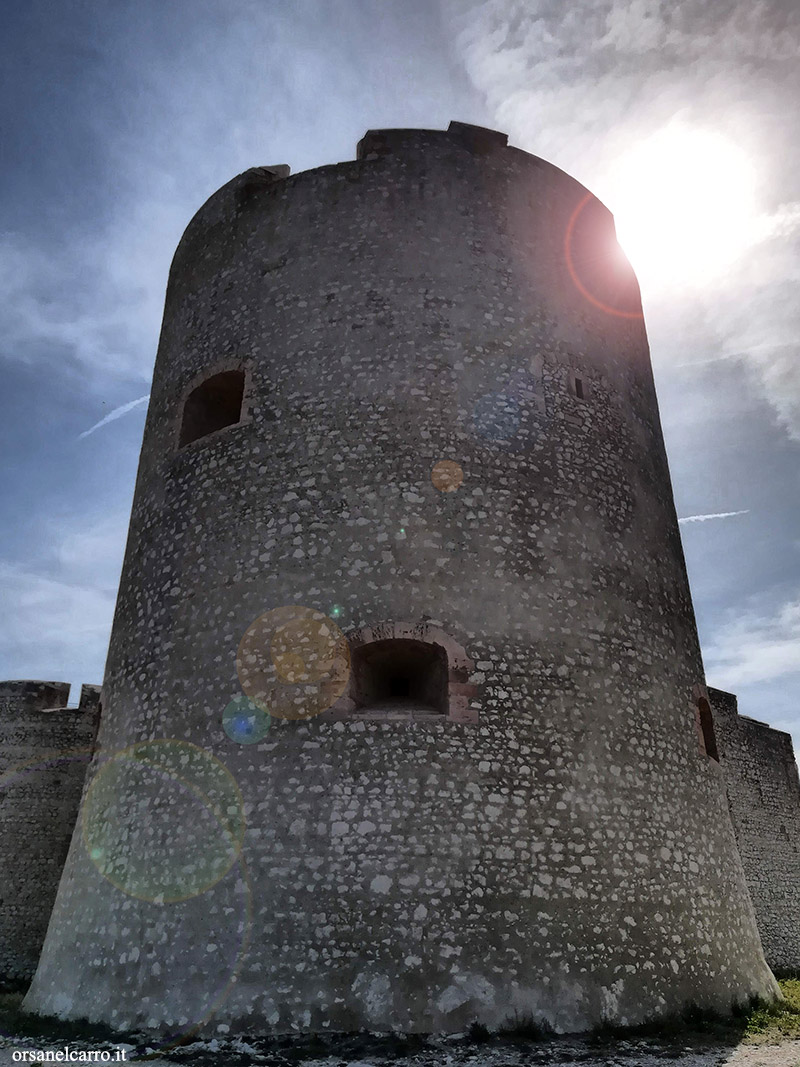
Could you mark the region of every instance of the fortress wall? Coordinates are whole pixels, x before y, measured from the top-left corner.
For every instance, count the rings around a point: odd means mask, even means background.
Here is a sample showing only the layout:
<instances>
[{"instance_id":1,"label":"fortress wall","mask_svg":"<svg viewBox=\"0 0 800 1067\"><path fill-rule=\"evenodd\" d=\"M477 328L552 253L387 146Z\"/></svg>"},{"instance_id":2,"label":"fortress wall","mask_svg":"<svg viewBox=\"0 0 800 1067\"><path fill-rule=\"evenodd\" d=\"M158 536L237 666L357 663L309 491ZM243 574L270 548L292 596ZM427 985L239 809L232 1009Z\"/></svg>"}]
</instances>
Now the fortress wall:
<instances>
[{"instance_id":1,"label":"fortress wall","mask_svg":"<svg viewBox=\"0 0 800 1067\"><path fill-rule=\"evenodd\" d=\"M732 694L710 688L708 692L714 713L715 726L731 815L767 961L775 971L800 971L800 782L790 735L737 713L737 698Z\"/></svg>"},{"instance_id":2,"label":"fortress wall","mask_svg":"<svg viewBox=\"0 0 800 1067\"><path fill-rule=\"evenodd\" d=\"M68 710L69 683L36 681L0 681L0 807L4 828L0 841L0 980L27 981L32 977L37 964L76 819L83 784L97 730L99 715L99 686L82 685L80 707Z\"/></svg>"},{"instance_id":3,"label":"fortress wall","mask_svg":"<svg viewBox=\"0 0 800 1067\"><path fill-rule=\"evenodd\" d=\"M28 680L11 680L0 682L0 714L5 716L8 712L35 711L47 708L66 708L68 701L71 683L50 681Z\"/></svg>"}]
</instances>

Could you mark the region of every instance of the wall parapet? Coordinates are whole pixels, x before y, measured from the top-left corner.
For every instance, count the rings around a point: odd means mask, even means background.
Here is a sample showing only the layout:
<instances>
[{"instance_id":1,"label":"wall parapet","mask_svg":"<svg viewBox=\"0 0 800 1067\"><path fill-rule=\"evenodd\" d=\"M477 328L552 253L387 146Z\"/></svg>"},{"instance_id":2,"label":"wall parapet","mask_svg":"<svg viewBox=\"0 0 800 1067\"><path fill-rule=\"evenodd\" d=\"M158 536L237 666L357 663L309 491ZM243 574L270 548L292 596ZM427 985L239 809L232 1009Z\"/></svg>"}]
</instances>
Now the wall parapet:
<instances>
[{"instance_id":1,"label":"wall parapet","mask_svg":"<svg viewBox=\"0 0 800 1067\"><path fill-rule=\"evenodd\" d=\"M0 680L0 713L11 711L31 711L67 708L71 683L60 681L28 680Z\"/></svg>"},{"instance_id":2,"label":"wall parapet","mask_svg":"<svg viewBox=\"0 0 800 1067\"><path fill-rule=\"evenodd\" d=\"M767 961L778 972L800 970L800 931L796 919L800 906L800 784L791 735L739 713L736 695L709 687L708 696L712 706L730 814Z\"/></svg>"},{"instance_id":3,"label":"wall parapet","mask_svg":"<svg viewBox=\"0 0 800 1067\"><path fill-rule=\"evenodd\" d=\"M58 883L75 827L84 778L95 747L101 707L99 685L81 685L79 707L67 707L71 684L59 681L13 680L0 682L0 800L3 812L3 832L0 841L0 863L4 872L3 891L0 903L0 978L17 982L30 979L35 969L55 899Z\"/></svg>"},{"instance_id":4,"label":"wall parapet","mask_svg":"<svg viewBox=\"0 0 800 1067\"><path fill-rule=\"evenodd\" d=\"M101 686L94 684L81 684L78 708L68 706L71 687L71 683L62 681L36 680L0 680L0 715L7 713L57 712L64 711L94 714L99 712L101 697Z\"/></svg>"}]
</instances>

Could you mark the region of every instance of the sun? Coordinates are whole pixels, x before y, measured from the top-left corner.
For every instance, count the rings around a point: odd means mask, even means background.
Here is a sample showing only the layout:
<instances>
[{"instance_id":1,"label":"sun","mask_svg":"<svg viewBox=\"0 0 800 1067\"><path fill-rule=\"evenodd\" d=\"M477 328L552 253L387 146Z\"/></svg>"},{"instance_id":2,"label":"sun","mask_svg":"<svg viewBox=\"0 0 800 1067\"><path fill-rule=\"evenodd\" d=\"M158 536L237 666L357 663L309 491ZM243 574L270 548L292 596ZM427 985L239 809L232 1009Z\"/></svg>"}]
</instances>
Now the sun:
<instances>
[{"instance_id":1,"label":"sun","mask_svg":"<svg viewBox=\"0 0 800 1067\"><path fill-rule=\"evenodd\" d=\"M755 169L746 151L722 134L673 122L620 157L607 182L605 199L615 218L618 239L645 290L701 286L722 278L758 236L755 194Z\"/></svg>"}]
</instances>

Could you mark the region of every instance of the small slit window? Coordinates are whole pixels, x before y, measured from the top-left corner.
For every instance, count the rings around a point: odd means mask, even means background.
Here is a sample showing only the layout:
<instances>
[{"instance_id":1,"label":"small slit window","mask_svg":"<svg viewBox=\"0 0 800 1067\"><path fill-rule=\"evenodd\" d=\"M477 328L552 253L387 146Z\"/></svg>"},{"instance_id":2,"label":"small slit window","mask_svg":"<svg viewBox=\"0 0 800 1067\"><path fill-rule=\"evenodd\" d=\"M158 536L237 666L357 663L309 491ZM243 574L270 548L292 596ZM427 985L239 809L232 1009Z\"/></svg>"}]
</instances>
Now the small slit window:
<instances>
[{"instance_id":1,"label":"small slit window","mask_svg":"<svg viewBox=\"0 0 800 1067\"><path fill-rule=\"evenodd\" d=\"M583 401L587 399L589 394L589 384L586 378L572 370L569 370L568 375L569 392L577 399Z\"/></svg>"},{"instance_id":2,"label":"small slit window","mask_svg":"<svg viewBox=\"0 0 800 1067\"><path fill-rule=\"evenodd\" d=\"M389 639L364 645L354 651L351 666L351 693L356 705L355 710L364 712L423 711L448 714L448 665L445 650L438 645L407 639Z\"/></svg>"},{"instance_id":3,"label":"small slit window","mask_svg":"<svg viewBox=\"0 0 800 1067\"><path fill-rule=\"evenodd\" d=\"M698 723L702 747L705 754L719 763L719 756L715 734L712 710L709 701L702 696L697 699L697 707Z\"/></svg>"},{"instance_id":4,"label":"small slit window","mask_svg":"<svg viewBox=\"0 0 800 1067\"><path fill-rule=\"evenodd\" d=\"M241 421L245 386L245 375L243 370L229 370L212 375L193 389L186 399L183 410L179 442L181 447Z\"/></svg>"}]
</instances>

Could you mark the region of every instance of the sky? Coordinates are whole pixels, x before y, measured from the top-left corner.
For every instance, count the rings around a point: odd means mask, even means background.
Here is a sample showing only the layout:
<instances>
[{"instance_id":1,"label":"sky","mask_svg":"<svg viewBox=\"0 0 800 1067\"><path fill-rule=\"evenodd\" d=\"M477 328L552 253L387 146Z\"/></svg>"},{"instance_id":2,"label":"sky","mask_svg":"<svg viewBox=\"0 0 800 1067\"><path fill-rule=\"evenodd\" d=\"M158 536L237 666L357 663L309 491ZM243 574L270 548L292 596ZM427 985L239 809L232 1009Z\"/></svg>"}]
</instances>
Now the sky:
<instances>
[{"instance_id":1,"label":"sky","mask_svg":"<svg viewBox=\"0 0 800 1067\"><path fill-rule=\"evenodd\" d=\"M800 128L800 5L791 0L445 0L5 0L0 38L2 168L0 175L0 330L3 509L0 513L0 677L100 682L110 630L170 258L190 217L216 188L249 166L289 163L293 172L354 158L356 143L369 127L445 128L452 119L502 130L516 146L552 161L592 189L614 211L620 239L639 275L673 485L709 684L738 693L740 712L793 732L800 748Z\"/></svg>"}]
</instances>

